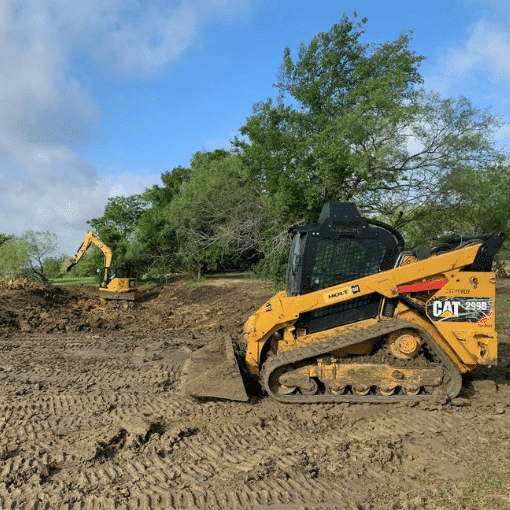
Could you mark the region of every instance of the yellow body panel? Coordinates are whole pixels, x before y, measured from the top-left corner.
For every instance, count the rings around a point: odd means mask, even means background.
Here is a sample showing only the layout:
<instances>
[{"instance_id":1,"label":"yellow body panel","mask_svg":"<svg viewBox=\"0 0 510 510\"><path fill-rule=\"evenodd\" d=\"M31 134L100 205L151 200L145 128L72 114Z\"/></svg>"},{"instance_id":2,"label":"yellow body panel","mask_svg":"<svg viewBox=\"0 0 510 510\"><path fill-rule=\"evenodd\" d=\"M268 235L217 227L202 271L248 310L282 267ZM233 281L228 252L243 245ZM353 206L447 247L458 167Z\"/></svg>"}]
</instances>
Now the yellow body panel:
<instances>
[{"instance_id":1,"label":"yellow body panel","mask_svg":"<svg viewBox=\"0 0 510 510\"><path fill-rule=\"evenodd\" d=\"M441 334L452 347L465 365L474 368L480 364L488 365L497 363L497 334L495 330L495 274L480 272L456 272L445 286L436 292L428 307L432 309L428 315ZM461 304L473 305L473 311L477 311L476 305L486 305L485 310L480 306L480 319L472 322L451 321L445 320L458 313ZM449 307L442 305L443 302L451 305ZM434 303L437 307L434 315Z\"/></svg>"},{"instance_id":2,"label":"yellow body panel","mask_svg":"<svg viewBox=\"0 0 510 510\"><path fill-rule=\"evenodd\" d=\"M105 290L113 292L125 292L134 291L134 286L130 287L130 280L134 280L129 278L114 278L108 285L107 289L99 289L101 290Z\"/></svg>"}]
</instances>

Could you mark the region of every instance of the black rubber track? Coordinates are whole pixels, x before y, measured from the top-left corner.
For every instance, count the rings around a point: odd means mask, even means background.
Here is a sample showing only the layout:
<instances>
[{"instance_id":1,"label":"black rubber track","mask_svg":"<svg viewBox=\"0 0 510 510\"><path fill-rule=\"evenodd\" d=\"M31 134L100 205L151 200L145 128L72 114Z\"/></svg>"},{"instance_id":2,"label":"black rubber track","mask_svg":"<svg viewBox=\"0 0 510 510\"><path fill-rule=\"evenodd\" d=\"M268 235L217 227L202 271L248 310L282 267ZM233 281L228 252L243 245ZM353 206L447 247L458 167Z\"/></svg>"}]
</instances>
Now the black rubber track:
<instances>
[{"instance_id":1,"label":"black rubber track","mask_svg":"<svg viewBox=\"0 0 510 510\"><path fill-rule=\"evenodd\" d=\"M263 389L271 396L277 400L287 403L313 403L338 402L393 403L405 401L418 401L432 398L430 394L409 395L399 394L389 396L375 395L344 395L318 394L311 396L304 396L299 394L279 395L272 391L269 384L269 379L272 373L278 368L308 359L312 359L338 349L346 348L372 338L376 338L401 329L413 329L418 331L429 347L442 362L450 378L445 394L450 398L456 398L462 386L462 376L452 361L426 330L412 322L398 319L389 319L381 322L364 330L352 332L305 347L288 351L270 358L264 363L261 371L260 378Z\"/></svg>"}]
</instances>

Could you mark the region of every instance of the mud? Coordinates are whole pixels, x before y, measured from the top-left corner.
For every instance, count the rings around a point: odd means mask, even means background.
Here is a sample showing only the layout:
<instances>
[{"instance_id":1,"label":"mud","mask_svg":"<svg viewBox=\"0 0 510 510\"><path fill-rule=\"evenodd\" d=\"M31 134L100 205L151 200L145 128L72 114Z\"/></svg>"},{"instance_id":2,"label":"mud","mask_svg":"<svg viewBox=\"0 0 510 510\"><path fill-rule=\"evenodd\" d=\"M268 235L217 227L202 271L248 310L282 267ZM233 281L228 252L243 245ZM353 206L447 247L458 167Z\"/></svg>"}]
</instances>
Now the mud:
<instances>
[{"instance_id":1,"label":"mud","mask_svg":"<svg viewBox=\"0 0 510 510\"><path fill-rule=\"evenodd\" d=\"M317 509L397 510L426 509L510 508L510 330L500 330L500 361L497 367L486 367L464 377L462 394L452 402L436 401L411 405L348 405L284 405L258 394L245 403L185 397L180 383L190 353L214 339L239 335L245 318L274 293L270 283L219 280L192 286L184 282L144 289L138 302L102 302L94 287L2 286L0 292L0 509L70 509L249 508L280 510ZM501 285L497 293L506 299L510 287Z\"/></svg>"}]
</instances>

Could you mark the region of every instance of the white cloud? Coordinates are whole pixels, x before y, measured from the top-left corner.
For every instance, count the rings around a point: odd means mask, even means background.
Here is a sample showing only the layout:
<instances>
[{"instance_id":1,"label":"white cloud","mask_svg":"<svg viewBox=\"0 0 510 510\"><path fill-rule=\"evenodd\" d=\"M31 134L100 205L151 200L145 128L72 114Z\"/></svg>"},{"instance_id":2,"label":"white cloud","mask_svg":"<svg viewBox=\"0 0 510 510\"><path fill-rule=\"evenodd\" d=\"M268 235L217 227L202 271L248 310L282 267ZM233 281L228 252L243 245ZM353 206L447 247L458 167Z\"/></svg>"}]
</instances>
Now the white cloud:
<instances>
[{"instance_id":1,"label":"white cloud","mask_svg":"<svg viewBox=\"0 0 510 510\"><path fill-rule=\"evenodd\" d=\"M108 72L146 73L174 61L195 41L205 23L218 18L226 21L244 12L252 0L184 0L180 2L124 0L90 0L75 2L67 0L0 0L0 204L0 232L19 234L28 229L49 230L59 234L61 250L72 253L83 237L88 227L84 220L102 215L108 197L138 193L159 182L159 175L140 177L127 172L100 177L96 165L79 157L72 147L74 143L84 140L99 123L101 113L87 89L73 73L73 58L78 51L92 61L99 59Z\"/></svg>"},{"instance_id":2,"label":"white cloud","mask_svg":"<svg viewBox=\"0 0 510 510\"><path fill-rule=\"evenodd\" d=\"M138 176L131 172L124 172L102 178L84 178L84 173L75 172L60 175L60 179L30 178L26 174L14 179L12 173L5 179L3 173L0 179L0 195L2 202L2 212L0 216L0 232L19 235L27 229L42 230L50 230L58 235L60 242L60 251L72 254L90 226L85 221L89 219L102 216L108 198L116 196L127 196L140 193L146 188L160 182L159 175ZM69 154L65 152L63 164L68 165L65 159ZM51 154L51 161L56 162L55 154Z\"/></svg>"},{"instance_id":3,"label":"white cloud","mask_svg":"<svg viewBox=\"0 0 510 510\"><path fill-rule=\"evenodd\" d=\"M448 62L450 68L449 72L454 76L463 76L468 73L482 69L486 70L495 78L510 82L510 33L507 26L497 25L486 20L482 19L476 25L472 31L468 40L465 46L462 50L452 52L449 57Z\"/></svg>"},{"instance_id":4,"label":"white cloud","mask_svg":"<svg viewBox=\"0 0 510 510\"><path fill-rule=\"evenodd\" d=\"M441 93L446 94L460 85L464 87L479 87L480 76L486 77L494 86L494 82L503 82L506 86L510 85L510 26L494 22L484 18L478 21L471 29L465 43L459 48L449 50L440 58L434 73L427 77L426 83L430 88ZM487 89L486 94L490 95L491 91Z\"/></svg>"},{"instance_id":5,"label":"white cloud","mask_svg":"<svg viewBox=\"0 0 510 510\"><path fill-rule=\"evenodd\" d=\"M251 0L184 0L174 9L163 8L161 4L152 5L143 17L109 32L104 35L103 44L97 48L97 55L112 59L117 70L127 73L142 71L150 71L177 60L184 51L192 45L201 29L208 21L219 18L225 20L234 19L249 10Z\"/></svg>"}]
</instances>

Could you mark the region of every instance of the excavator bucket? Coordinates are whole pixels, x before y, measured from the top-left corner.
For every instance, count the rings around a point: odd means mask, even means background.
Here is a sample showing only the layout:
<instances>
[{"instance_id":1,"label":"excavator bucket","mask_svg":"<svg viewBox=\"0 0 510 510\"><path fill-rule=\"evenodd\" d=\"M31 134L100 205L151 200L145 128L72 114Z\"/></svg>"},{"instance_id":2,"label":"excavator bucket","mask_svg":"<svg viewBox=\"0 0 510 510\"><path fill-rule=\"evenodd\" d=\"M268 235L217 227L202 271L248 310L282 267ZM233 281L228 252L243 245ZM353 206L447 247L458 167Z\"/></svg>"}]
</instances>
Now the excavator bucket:
<instances>
[{"instance_id":1,"label":"excavator bucket","mask_svg":"<svg viewBox=\"0 0 510 510\"><path fill-rule=\"evenodd\" d=\"M76 261L75 263L74 259L65 259L64 265L65 269L66 272L70 271L70 269L76 265Z\"/></svg>"},{"instance_id":2,"label":"excavator bucket","mask_svg":"<svg viewBox=\"0 0 510 510\"><path fill-rule=\"evenodd\" d=\"M198 397L211 397L248 402L248 398L232 342L230 338L226 337L213 341L208 345L194 352L188 360L183 383L183 390L186 395Z\"/></svg>"}]
</instances>

